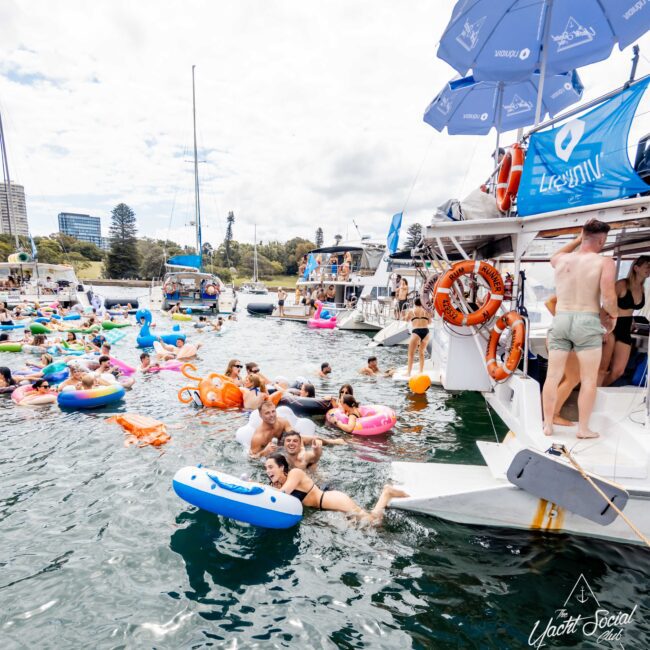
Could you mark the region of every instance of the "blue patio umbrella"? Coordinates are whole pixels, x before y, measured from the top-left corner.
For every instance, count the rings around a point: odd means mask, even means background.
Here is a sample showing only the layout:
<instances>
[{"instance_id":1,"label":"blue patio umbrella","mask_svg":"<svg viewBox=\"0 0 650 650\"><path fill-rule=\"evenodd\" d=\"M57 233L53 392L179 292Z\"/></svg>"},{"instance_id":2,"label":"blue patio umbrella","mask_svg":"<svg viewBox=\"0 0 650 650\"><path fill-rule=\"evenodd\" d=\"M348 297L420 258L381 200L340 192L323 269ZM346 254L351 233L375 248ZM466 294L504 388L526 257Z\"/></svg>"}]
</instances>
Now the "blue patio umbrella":
<instances>
[{"instance_id":1,"label":"blue patio umbrella","mask_svg":"<svg viewBox=\"0 0 650 650\"><path fill-rule=\"evenodd\" d=\"M438 55L464 76L471 69L476 80L510 81L527 79L537 70L541 71L540 87L543 91L545 76L566 72L607 58L616 42L621 50L635 41L650 29L650 3L645 0L459 0L455 6L449 23L440 41ZM538 103L534 124L539 122L542 105Z\"/></svg>"},{"instance_id":2,"label":"blue patio umbrella","mask_svg":"<svg viewBox=\"0 0 650 650\"><path fill-rule=\"evenodd\" d=\"M471 68L476 78L482 80L504 80L525 79L541 67L543 46L546 42L546 73L551 74L561 73L607 58L616 42L621 50L635 41L650 29L650 2L634 0L459 0L453 10L451 19L440 41L438 55L464 76Z\"/></svg>"},{"instance_id":3,"label":"blue patio umbrella","mask_svg":"<svg viewBox=\"0 0 650 650\"><path fill-rule=\"evenodd\" d=\"M478 81L472 76L450 81L425 110L424 121L441 132L446 128L450 134L486 135L494 126L498 133L523 127L533 124L540 79L538 73L523 81L507 82ZM553 116L582 98L583 86L577 72L571 72L547 77L542 96L542 113Z\"/></svg>"}]
</instances>

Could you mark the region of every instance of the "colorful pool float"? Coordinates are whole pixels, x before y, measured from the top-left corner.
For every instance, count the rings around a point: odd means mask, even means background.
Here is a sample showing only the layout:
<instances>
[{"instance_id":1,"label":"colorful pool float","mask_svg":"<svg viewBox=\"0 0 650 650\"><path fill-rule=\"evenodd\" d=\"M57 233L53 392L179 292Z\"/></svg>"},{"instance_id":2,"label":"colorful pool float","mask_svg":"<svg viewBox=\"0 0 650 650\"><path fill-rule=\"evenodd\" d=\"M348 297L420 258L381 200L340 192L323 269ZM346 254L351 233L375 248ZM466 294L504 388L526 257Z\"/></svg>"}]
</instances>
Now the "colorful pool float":
<instances>
[{"instance_id":1,"label":"colorful pool float","mask_svg":"<svg viewBox=\"0 0 650 650\"><path fill-rule=\"evenodd\" d=\"M125 395L125 391L124 387L116 383L108 386L102 386L86 390L79 390L64 388L58 397L58 403L61 408L76 409L89 409L101 407L122 400Z\"/></svg>"},{"instance_id":2,"label":"colorful pool float","mask_svg":"<svg viewBox=\"0 0 650 650\"><path fill-rule=\"evenodd\" d=\"M367 405L358 407L362 417L356 419L355 429L351 432L356 435L367 436L379 435L388 431L394 426L397 420L395 412L387 406L379 405ZM327 421L331 424L340 423L346 425L349 419L341 407L329 411L326 416Z\"/></svg>"},{"instance_id":3,"label":"colorful pool float","mask_svg":"<svg viewBox=\"0 0 650 650\"><path fill-rule=\"evenodd\" d=\"M323 303L320 301L316 301L316 311L313 317L308 320L308 327L314 329L335 329L337 322L336 316L332 316L326 319L322 318L323 310Z\"/></svg>"}]
</instances>

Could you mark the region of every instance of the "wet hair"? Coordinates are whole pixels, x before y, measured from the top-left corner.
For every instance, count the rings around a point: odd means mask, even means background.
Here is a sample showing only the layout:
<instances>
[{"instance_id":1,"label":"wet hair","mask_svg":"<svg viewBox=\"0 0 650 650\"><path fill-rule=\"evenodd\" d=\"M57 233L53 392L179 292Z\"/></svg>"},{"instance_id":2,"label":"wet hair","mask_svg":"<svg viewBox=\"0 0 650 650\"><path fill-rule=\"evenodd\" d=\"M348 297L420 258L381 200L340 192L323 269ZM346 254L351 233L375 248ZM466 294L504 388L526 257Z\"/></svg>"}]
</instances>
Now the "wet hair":
<instances>
[{"instance_id":1,"label":"wet hair","mask_svg":"<svg viewBox=\"0 0 650 650\"><path fill-rule=\"evenodd\" d=\"M72 332L68 332L67 335L68 339L66 340L70 340L69 337L71 336L72 338L71 340L74 341L78 340L77 339L76 333Z\"/></svg>"},{"instance_id":2,"label":"wet hair","mask_svg":"<svg viewBox=\"0 0 650 650\"><path fill-rule=\"evenodd\" d=\"M251 373L252 369L256 367L260 368L259 367L259 364L258 364L254 362L247 362L245 365L245 367L248 373Z\"/></svg>"},{"instance_id":3,"label":"wet hair","mask_svg":"<svg viewBox=\"0 0 650 650\"><path fill-rule=\"evenodd\" d=\"M104 362L110 361L110 357L106 355L101 355L98 360L98 361L100 364Z\"/></svg>"},{"instance_id":4,"label":"wet hair","mask_svg":"<svg viewBox=\"0 0 650 650\"><path fill-rule=\"evenodd\" d=\"M286 458L283 454L279 453L273 453L267 458L274 460L275 463L282 469L285 474L288 474L290 469L289 464Z\"/></svg>"},{"instance_id":5,"label":"wet hair","mask_svg":"<svg viewBox=\"0 0 650 650\"><path fill-rule=\"evenodd\" d=\"M418 297L415 297L413 302L414 306L421 307L422 305L421 299L418 295Z\"/></svg>"},{"instance_id":6,"label":"wet hair","mask_svg":"<svg viewBox=\"0 0 650 650\"><path fill-rule=\"evenodd\" d=\"M330 367L330 364L327 362L323 362L321 365L321 371L328 367Z\"/></svg>"},{"instance_id":7,"label":"wet hair","mask_svg":"<svg viewBox=\"0 0 650 650\"><path fill-rule=\"evenodd\" d=\"M146 358L150 358L150 354L146 352L142 352L144 353L141 353L139 358L140 358L141 361L145 359Z\"/></svg>"},{"instance_id":8,"label":"wet hair","mask_svg":"<svg viewBox=\"0 0 650 650\"><path fill-rule=\"evenodd\" d=\"M373 355L373 356L368 357L367 361L369 365L372 362L377 361L377 357Z\"/></svg>"},{"instance_id":9,"label":"wet hair","mask_svg":"<svg viewBox=\"0 0 650 650\"><path fill-rule=\"evenodd\" d=\"M109 350L111 349L111 344L105 341L104 341L101 346L102 349L105 348Z\"/></svg>"},{"instance_id":10,"label":"wet hair","mask_svg":"<svg viewBox=\"0 0 650 650\"><path fill-rule=\"evenodd\" d=\"M306 393L306 397L313 398L315 397L315 389L314 385L308 382L306 382L302 384L302 388L305 392Z\"/></svg>"},{"instance_id":11,"label":"wet hair","mask_svg":"<svg viewBox=\"0 0 650 650\"><path fill-rule=\"evenodd\" d=\"M302 436L299 432L294 430L290 430L290 431L284 433L282 440L285 441L289 437L297 437L301 440L302 440Z\"/></svg>"},{"instance_id":12,"label":"wet hair","mask_svg":"<svg viewBox=\"0 0 650 650\"><path fill-rule=\"evenodd\" d=\"M610 228L609 224L600 221L596 219L591 219L585 223L582 230L584 236L591 237L602 234L606 234L609 232Z\"/></svg>"},{"instance_id":13,"label":"wet hair","mask_svg":"<svg viewBox=\"0 0 650 650\"><path fill-rule=\"evenodd\" d=\"M342 403L347 406L351 408L355 408L359 407L359 404L355 398L351 395L344 395L342 398Z\"/></svg>"},{"instance_id":14,"label":"wet hair","mask_svg":"<svg viewBox=\"0 0 650 650\"><path fill-rule=\"evenodd\" d=\"M15 385L16 383L15 381L11 375L10 369L7 367L0 367L0 374L4 379L8 386L9 385Z\"/></svg>"},{"instance_id":15,"label":"wet hair","mask_svg":"<svg viewBox=\"0 0 650 650\"><path fill-rule=\"evenodd\" d=\"M250 381L252 387L259 389L263 393L268 393L266 386L258 375L253 374L247 376L248 381Z\"/></svg>"},{"instance_id":16,"label":"wet hair","mask_svg":"<svg viewBox=\"0 0 650 650\"><path fill-rule=\"evenodd\" d=\"M32 390L36 390L42 387L44 383L49 380L43 379L37 379L32 385Z\"/></svg>"},{"instance_id":17,"label":"wet hair","mask_svg":"<svg viewBox=\"0 0 650 650\"><path fill-rule=\"evenodd\" d=\"M340 387L339 392L339 397L341 396L341 392L344 388L345 389L347 390L347 394L352 395L353 395L353 389L352 385L348 384L344 384Z\"/></svg>"},{"instance_id":18,"label":"wet hair","mask_svg":"<svg viewBox=\"0 0 650 650\"><path fill-rule=\"evenodd\" d=\"M8 333L4 332L0 333L0 341L7 341L9 340L9 336Z\"/></svg>"}]
</instances>

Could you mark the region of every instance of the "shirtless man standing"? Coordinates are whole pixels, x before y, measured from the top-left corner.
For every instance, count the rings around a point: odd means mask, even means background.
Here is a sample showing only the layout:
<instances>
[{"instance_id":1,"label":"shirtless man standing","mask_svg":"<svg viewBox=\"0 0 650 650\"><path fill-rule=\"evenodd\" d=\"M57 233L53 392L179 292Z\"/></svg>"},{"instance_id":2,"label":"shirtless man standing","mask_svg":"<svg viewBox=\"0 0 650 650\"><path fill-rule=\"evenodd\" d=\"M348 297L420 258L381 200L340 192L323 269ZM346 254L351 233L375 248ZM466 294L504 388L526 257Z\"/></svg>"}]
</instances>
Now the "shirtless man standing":
<instances>
[{"instance_id":1,"label":"shirtless man standing","mask_svg":"<svg viewBox=\"0 0 650 650\"><path fill-rule=\"evenodd\" d=\"M580 237L561 248L551 259L551 264L555 271L557 302L557 311L548 334L549 359L547 376L543 391L544 433L549 436L553 434L553 422L558 386L562 378L569 353L575 349L579 363L581 384L578 402L579 413L578 438L596 438L599 434L589 429L589 421L595 400L599 366L602 352L602 338L607 330L611 331L617 319L617 299L615 291L616 270L613 258L598 255L606 241L609 225L593 219L585 224ZM605 330L601 324L601 301L604 312Z\"/></svg>"}]
</instances>

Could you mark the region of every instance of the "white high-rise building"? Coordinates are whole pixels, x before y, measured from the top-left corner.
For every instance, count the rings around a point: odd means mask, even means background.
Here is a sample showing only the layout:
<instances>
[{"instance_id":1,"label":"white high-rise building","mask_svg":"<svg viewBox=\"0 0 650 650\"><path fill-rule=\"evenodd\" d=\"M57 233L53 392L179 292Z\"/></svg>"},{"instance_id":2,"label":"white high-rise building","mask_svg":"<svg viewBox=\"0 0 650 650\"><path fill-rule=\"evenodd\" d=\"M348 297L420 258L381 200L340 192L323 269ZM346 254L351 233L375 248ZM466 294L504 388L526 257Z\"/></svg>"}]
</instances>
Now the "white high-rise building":
<instances>
[{"instance_id":1,"label":"white high-rise building","mask_svg":"<svg viewBox=\"0 0 650 650\"><path fill-rule=\"evenodd\" d=\"M8 209L7 192L7 183L0 183L0 234L7 234L25 236L29 236L29 230L27 218L24 186L12 183L10 184L12 201L11 222Z\"/></svg>"}]
</instances>

